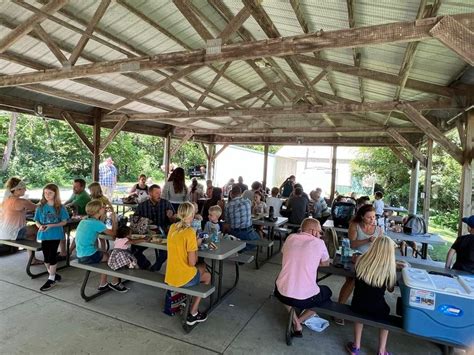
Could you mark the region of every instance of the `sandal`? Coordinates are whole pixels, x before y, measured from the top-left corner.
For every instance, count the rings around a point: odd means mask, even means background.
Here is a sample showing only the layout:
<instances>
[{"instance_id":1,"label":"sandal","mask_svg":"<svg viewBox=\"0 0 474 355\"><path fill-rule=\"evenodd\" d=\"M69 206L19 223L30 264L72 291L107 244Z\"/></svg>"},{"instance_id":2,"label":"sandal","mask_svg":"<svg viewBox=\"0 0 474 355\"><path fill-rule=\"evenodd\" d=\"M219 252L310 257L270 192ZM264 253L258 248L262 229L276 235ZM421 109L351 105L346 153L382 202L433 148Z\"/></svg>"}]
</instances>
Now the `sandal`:
<instances>
[{"instance_id":1,"label":"sandal","mask_svg":"<svg viewBox=\"0 0 474 355\"><path fill-rule=\"evenodd\" d=\"M352 355L359 355L360 349L361 348L356 348L353 342L349 342L347 343L346 344L346 350Z\"/></svg>"}]
</instances>

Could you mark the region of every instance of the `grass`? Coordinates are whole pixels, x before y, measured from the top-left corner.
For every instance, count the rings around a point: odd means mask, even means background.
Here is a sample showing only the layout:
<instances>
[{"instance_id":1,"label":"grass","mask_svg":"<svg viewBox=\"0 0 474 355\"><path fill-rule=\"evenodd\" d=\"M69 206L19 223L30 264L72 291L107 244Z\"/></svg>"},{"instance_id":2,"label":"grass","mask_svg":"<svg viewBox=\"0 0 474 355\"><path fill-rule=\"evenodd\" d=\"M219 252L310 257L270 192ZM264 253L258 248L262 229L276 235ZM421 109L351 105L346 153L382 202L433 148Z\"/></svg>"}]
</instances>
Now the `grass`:
<instances>
[{"instance_id":1,"label":"grass","mask_svg":"<svg viewBox=\"0 0 474 355\"><path fill-rule=\"evenodd\" d=\"M457 232L440 225L435 224L430 221L429 228L429 232L440 235L447 243L447 245L433 245L433 250L430 251L430 256L433 260L440 261L446 261L446 256L451 246L454 242L457 237Z\"/></svg>"}]
</instances>

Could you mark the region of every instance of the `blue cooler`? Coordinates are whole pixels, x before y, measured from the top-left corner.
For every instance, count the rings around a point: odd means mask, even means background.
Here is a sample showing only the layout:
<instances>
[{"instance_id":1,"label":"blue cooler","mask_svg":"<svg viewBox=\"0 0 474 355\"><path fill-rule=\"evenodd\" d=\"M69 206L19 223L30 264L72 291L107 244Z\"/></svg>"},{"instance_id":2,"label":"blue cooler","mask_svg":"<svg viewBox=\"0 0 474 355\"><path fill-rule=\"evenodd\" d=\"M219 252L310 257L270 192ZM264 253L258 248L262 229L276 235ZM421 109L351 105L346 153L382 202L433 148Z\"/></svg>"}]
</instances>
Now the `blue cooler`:
<instances>
[{"instance_id":1,"label":"blue cooler","mask_svg":"<svg viewBox=\"0 0 474 355\"><path fill-rule=\"evenodd\" d=\"M430 274L428 271L414 268L403 268L402 273L402 281L400 285L403 303L403 320L404 328L407 332L435 339L448 341L464 346L474 345L474 277L466 276L451 277L437 274Z\"/></svg>"}]
</instances>

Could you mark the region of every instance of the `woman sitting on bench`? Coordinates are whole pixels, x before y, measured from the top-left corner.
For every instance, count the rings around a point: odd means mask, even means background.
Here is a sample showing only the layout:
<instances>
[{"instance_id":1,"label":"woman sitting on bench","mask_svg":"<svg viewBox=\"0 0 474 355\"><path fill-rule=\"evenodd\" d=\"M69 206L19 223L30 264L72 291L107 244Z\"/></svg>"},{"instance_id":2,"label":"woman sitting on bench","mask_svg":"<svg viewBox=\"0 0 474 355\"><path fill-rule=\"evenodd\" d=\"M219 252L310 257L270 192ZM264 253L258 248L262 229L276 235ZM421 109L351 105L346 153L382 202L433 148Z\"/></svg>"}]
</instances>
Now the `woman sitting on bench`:
<instances>
[{"instance_id":1,"label":"woman sitting on bench","mask_svg":"<svg viewBox=\"0 0 474 355\"><path fill-rule=\"evenodd\" d=\"M319 238L321 231L321 227L318 220L311 218L305 218L301 225L301 232L296 234L291 234L284 243L282 250L283 257L282 262L282 269L276 281L274 295L283 303L288 310L292 307L304 310L298 317L295 312L293 320L293 336L298 337L302 337L302 322L316 314L311 308L321 305L331 298L332 292L328 287L323 285L319 286L316 284L318 266L329 266L329 255L324 241Z\"/></svg>"},{"instance_id":2,"label":"woman sitting on bench","mask_svg":"<svg viewBox=\"0 0 474 355\"><path fill-rule=\"evenodd\" d=\"M395 243L389 238L385 236L376 239L368 251L357 259L355 270L356 272L355 289L351 305L351 309L355 312L371 316L375 319L382 320L386 319L390 313L390 309L384 298L385 289L392 293L396 282ZM354 355L358 355L360 351L363 324L354 322L354 342L350 342L345 345L348 352ZM388 335L388 330L384 329L380 329L378 355L387 355L386 346Z\"/></svg>"}]
</instances>

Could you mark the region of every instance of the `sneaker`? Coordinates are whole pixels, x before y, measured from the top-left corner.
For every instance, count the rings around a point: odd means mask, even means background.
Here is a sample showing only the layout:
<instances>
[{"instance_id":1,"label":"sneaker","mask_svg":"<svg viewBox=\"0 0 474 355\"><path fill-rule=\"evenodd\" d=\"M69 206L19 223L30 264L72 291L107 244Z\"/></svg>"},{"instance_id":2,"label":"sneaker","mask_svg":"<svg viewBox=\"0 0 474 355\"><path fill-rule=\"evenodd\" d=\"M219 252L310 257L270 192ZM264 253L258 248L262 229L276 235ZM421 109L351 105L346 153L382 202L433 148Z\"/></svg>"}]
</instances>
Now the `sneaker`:
<instances>
[{"instance_id":1,"label":"sneaker","mask_svg":"<svg viewBox=\"0 0 474 355\"><path fill-rule=\"evenodd\" d=\"M203 322L207 320L207 315L208 314L199 312L194 316L190 314L187 317L186 324L191 326L197 323Z\"/></svg>"},{"instance_id":2,"label":"sneaker","mask_svg":"<svg viewBox=\"0 0 474 355\"><path fill-rule=\"evenodd\" d=\"M48 279L44 285L40 288L40 291L46 291L52 288L56 285L56 282L52 280Z\"/></svg>"},{"instance_id":3,"label":"sneaker","mask_svg":"<svg viewBox=\"0 0 474 355\"><path fill-rule=\"evenodd\" d=\"M109 289L109 283L104 284L106 285L100 286L96 289L99 291L104 291L108 289Z\"/></svg>"},{"instance_id":4,"label":"sneaker","mask_svg":"<svg viewBox=\"0 0 474 355\"><path fill-rule=\"evenodd\" d=\"M53 281L57 282L60 282L62 279L61 275L60 275L56 273L55 276L55 280Z\"/></svg>"},{"instance_id":5,"label":"sneaker","mask_svg":"<svg viewBox=\"0 0 474 355\"><path fill-rule=\"evenodd\" d=\"M126 287L121 283L115 284L109 283L108 285L110 289L111 289L117 292L124 293L128 292L129 289Z\"/></svg>"},{"instance_id":6,"label":"sneaker","mask_svg":"<svg viewBox=\"0 0 474 355\"><path fill-rule=\"evenodd\" d=\"M359 355L360 349L361 348L356 348L353 342L348 342L346 345L346 350L352 355Z\"/></svg>"}]
</instances>

